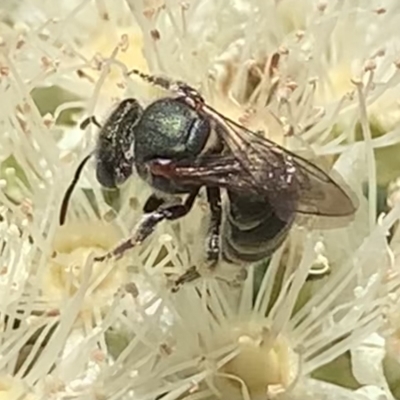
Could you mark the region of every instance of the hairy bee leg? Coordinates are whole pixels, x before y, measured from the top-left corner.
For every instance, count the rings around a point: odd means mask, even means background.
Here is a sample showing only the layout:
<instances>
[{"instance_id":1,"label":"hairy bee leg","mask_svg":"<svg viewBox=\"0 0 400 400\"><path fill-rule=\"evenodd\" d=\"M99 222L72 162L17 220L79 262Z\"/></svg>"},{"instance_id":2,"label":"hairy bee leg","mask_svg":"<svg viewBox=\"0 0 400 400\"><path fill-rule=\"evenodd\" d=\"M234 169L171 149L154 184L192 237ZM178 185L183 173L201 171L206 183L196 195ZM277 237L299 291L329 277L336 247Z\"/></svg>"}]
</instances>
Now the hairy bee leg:
<instances>
[{"instance_id":1,"label":"hairy bee leg","mask_svg":"<svg viewBox=\"0 0 400 400\"><path fill-rule=\"evenodd\" d=\"M128 76L133 74L138 76L145 81L149 83L162 88L176 93L185 100L189 98L196 104L199 105L204 103L204 100L198 91L184 82L178 81L173 80L166 77L146 74L136 69L131 69L127 74Z\"/></svg>"},{"instance_id":2,"label":"hairy bee leg","mask_svg":"<svg viewBox=\"0 0 400 400\"><path fill-rule=\"evenodd\" d=\"M127 75L136 75L138 76L145 81L153 85L161 87L167 90L171 90L171 89L175 84L176 86L176 82L166 77L154 75L147 74L137 69L133 69L129 71L128 71Z\"/></svg>"},{"instance_id":3,"label":"hairy bee leg","mask_svg":"<svg viewBox=\"0 0 400 400\"><path fill-rule=\"evenodd\" d=\"M100 257L96 257L94 261L100 262L113 257L121 258L126 251L131 249L137 245L142 243L154 230L159 223L164 220L175 220L180 218L189 213L199 192L199 189L195 189L187 198L183 204L170 206L163 209L157 210L143 217L138 226L133 236L119 245L108 253Z\"/></svg>"},{"instance_id":4,"label":"hairy bee leg","mask_svg":"<svg viewBox=\"0 0 400 400\"><path fill-rule=\"evenodd\" d=\"M206 241L207 255L207 261L210 262L210 268L214 267L218 262L220 255L220 230L222 214L221 198L220 189L218 188L207 188L207 197L210 207L211 214L211 218L209 230Z\"/></svg>"}]
</instances>

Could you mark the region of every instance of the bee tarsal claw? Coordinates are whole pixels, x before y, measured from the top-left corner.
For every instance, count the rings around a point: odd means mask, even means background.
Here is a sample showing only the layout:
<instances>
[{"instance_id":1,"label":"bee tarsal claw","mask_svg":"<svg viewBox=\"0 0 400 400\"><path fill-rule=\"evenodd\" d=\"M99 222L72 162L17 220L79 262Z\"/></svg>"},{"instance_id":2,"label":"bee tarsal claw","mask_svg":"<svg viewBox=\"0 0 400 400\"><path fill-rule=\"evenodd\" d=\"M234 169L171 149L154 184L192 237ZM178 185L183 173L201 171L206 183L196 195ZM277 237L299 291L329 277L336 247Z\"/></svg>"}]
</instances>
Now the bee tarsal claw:
<instances>
[{"instance_id":1,"label":"bee tarsal claw","mask_svg":"<svg viewBox=\"0 0 400 400\"><path fill-rule=\"evenodd\" d=\"M94 262L102 262L110 258L110 257L109 253L106 253L105 255L97 257L94 258Z\"/></svg>"},{"instance_id":2,"label":"bee tarsal claw","mask_svg":"<svg viewBox=\"0 0 400 400\"><path fill-rule=\"evenodd\" d=\"M172 289L171 289L174 293L178 291L181 286L186 283L191 282L201 277L201 276L196 267L194 266L192 267L191 267L184 273L179 277L176 280Z\"/></svg>"}]
</instances>

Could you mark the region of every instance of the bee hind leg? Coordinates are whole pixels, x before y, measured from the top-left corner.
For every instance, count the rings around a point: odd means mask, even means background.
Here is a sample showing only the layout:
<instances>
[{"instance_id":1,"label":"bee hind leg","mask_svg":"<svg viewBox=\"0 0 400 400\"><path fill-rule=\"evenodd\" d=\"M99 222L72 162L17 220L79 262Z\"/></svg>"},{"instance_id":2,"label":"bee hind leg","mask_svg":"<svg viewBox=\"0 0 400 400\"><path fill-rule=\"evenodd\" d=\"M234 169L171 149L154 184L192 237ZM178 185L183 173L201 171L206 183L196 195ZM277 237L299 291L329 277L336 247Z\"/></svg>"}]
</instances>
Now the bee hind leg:
<instances>
[{"instance_id":1,"label":"bee hind leg","mask_svg":"<svg viewBox=\"0 0 400 400\"><path fill-rule=\"evenodd\" d=\"M220 230L222 214L221 198L220 189L218 188L207 188L207 197L210 207L211 215L211 219L208 233L206 241L206 259L209 264L209 268L212 269L216 266L219 260L220 256Z\"/></svg>"}]
</instances>

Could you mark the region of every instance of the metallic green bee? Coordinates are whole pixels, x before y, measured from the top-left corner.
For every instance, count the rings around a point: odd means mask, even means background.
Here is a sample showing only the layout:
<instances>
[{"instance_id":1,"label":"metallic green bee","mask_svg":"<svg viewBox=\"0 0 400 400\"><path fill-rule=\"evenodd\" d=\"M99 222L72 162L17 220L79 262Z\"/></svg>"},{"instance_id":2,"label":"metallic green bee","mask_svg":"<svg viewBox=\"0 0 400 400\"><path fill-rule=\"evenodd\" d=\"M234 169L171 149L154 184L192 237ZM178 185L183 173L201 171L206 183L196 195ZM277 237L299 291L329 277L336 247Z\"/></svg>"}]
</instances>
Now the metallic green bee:
<instances>
[{"instance_id":1,"label":"metallic green bee","mask_svg":"<svg viewBox=\"0 0 400 400\"><path fill-rule=\"evenodd\" d=\"M228 118L207 104L198 92L186 84L144 74L134 69L133 72L152 84L160 86L169 91L172 95L156 100L144 109L135 99L129 98L120 103L100 130L95 153L97 179L101 185L108 188L115 188L127 180L135 169L139 176L158 192L170 195L187 195L182 204L166 205L163 197L152 195L144 207L144 216L132 236L109 253L96 259L101 261L110 256L121 256L125 251L142 242L150 235L161 221L179 219L189 213L201 188L205 187L211 217L206 243L207 260L213 265L221 257L228 262L254 262L271 255L284 241L294 221L296 213L333 217L352 215L356 210L355 204L343 188L317 166ZM83 160L65 196L60 215L60 223L64 224L69 197L90 154ZM221 199L221 190L226 190L228 200L224 206Z\"/></svg>"}]
</instances>

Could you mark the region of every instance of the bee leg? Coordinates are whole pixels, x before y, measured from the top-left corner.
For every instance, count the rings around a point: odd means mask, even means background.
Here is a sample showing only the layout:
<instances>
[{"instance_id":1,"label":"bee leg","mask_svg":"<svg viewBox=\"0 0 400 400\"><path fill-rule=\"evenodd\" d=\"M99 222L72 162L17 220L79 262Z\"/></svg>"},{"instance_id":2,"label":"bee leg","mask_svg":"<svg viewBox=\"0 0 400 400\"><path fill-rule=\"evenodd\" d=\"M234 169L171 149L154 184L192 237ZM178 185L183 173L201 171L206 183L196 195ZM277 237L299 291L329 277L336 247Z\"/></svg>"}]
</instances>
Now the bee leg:
<instances>
[{"instance_id":1,"label":"bee leg","mask_svg":"<svg viewBox=\"0 0 400 400\"><path fill-rule=\"evenodd\" d=\"M109 252L102 256L94 258L94 261L100 262L113 257L121 258L126 251L131 249L137 245L142 243L154 230L159 223L164 220L175 220L180 218L189 213L199 192L199 188L196 188L187 198L183 204L174 205L154 211L144 216L137 226L133 235Z\"/></svg>"},{"instance_id":2,"label":"bee leg","mask_svg":"<svg viewBox=\"0 0 400 400\"><path fill-rule=\"evenodd\" d=\"M206 241L206 258L210 269L214 268L218 262L220 254L220 229L222 214L221 197L219 188L211 188L207 187L206 191L211 213L211 218L208 235ZM174 285L171 290L174 294L178 291L180 286L186 283L196 280L201 276L196 267L192 266L175 280Z\"/></svg>"},{"instance_id":3,"label":"bee leg","mask_svg":"<svg viewBox=\"0 0 400 400\"><path fill-rule=\"evenodd\" d=\"M154 75L147 74L137 69L133 69L127 72L127 76L134 75L138 76L142 79L146 82L147 82L153 85L158 86L167 90L171 90L176 84L173 80L166 77Z\"/></svg>"},{"instance_id":4,"label":"bee leg","mask_svg":"<svg viewBox=\"0 0 400 400\"><path fill-rule=\"evenodd\" d=\"M220 188L207 188L207 198L210 206L211 214L211 218L209 230L206 241L207 260L210 264L210 268L213 268L218 262L220 255L220 229L222 213L221 201Z\"/></svg>"},{"instance_id":5,"label":"bee leg","mask_svg":"<svg viewBox=\"0 0 400 400\"><path fill-rule=\"evenodd\" d=\"M177 93L179 97L181 97L187 100L189 98L197 104L204 103L203 99L197 90L193 88L184 82L180 81L176 81L163 76L152 75L148 74L142 72L137 69L131 69L126 75L136 75L145 81L153 85L158 86L170 91Z\"/></svg>"}]
</instances>

